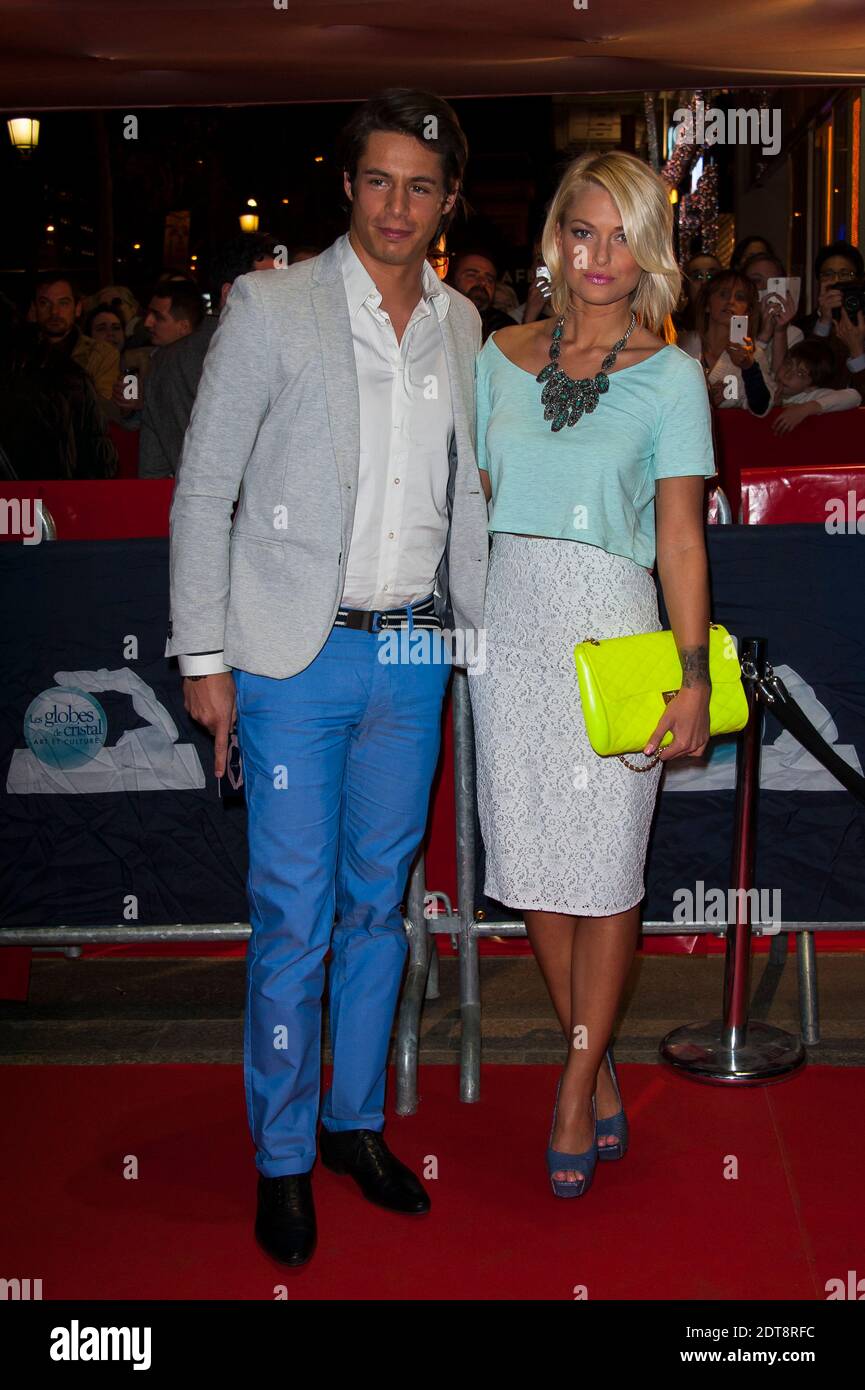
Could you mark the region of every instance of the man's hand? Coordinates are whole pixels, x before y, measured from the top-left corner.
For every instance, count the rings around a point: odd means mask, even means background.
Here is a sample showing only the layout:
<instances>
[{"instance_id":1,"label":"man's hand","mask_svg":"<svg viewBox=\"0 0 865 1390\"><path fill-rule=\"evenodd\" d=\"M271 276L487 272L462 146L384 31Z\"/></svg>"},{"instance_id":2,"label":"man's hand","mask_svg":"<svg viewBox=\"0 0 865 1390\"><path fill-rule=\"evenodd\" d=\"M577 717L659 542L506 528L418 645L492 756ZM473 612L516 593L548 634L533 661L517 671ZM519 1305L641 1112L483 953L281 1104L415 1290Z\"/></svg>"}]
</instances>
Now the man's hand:
<instances>
[{"instance_id":1,"label":"man's hand","mask_svg":"<svg viewBox=\"0 0 865 1390\"><path fill-rule=\"evenodd\" d=\"M847 348L849 357L857 357L865 351L865 314L860 310L855 323L849 317L846 311L843 307L840 320L836 325L836 331L838 336Z\"/></svg>"},{"instance_id":2,"label":"man's hand","mask_svg":"<svg viewBox=\"0 0 865 1390\"><path fill-rule=\"evenodd\" d=\"M217 779L225 775L229 735L234 725L236 717L236 689L231 671L209 675L198 679L183 678L184 706L190 716L205 727L215 740L214 772Z\"/></svg>"},{"instance_id":3,"label":"man's hand","mask_svg":"<svg viewBox=\"0 0 865 1390\"><path fill-rule=\"evenodd\" d=\"M829 288L829 282L821 282L817 305L819 321L832 323L832 309L842 307L842 294L840 289Z\"/></svg>"}]
</instances>

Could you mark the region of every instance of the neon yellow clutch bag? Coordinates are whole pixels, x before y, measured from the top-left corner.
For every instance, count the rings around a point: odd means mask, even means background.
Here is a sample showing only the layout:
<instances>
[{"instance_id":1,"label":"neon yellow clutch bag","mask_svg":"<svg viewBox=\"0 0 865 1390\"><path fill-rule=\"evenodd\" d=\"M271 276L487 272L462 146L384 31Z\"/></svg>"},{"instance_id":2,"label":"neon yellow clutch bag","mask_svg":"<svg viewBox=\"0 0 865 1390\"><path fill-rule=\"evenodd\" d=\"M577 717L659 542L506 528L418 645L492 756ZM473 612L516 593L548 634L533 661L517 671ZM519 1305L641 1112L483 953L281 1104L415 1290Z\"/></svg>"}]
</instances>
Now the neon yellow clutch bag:
<instances>
[{"instance_id":1,"label":"neon yellow clutch bag","mask_svg":"<svg viewBox=\"0 0 865 1390\"><path fill-rule=\"evenodd\" d=\"M590 743L597 754L607 756L642 751L668 704L682 686L682 665L672 630L659 631L602 640L590 638L574 646L574 655L584 717ZM748 708L735 642L723 625L712 623L709 631L710 735L738 732L747 724ZM648 771L657 763L657 757L644 767L635 767L622 758L633 771ZM661 740L660 749L674 741L669 730Z\"/></svg>"}]
</instances>

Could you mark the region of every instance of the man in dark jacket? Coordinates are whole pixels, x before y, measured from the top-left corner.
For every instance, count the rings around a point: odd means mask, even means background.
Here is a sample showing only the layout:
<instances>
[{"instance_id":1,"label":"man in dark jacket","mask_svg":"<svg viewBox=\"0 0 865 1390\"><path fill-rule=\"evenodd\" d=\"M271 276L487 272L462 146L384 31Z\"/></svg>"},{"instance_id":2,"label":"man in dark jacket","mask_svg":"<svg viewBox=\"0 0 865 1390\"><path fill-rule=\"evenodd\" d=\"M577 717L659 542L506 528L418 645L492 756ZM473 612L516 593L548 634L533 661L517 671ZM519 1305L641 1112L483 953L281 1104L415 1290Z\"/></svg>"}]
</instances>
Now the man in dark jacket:
<instances>
[{"instance_id":1,"label":"man in dark jacket","mask_svg":"<svg viewBox=\"0 0 865 1390\"><path fill-rule=\"evenodd\" d=\"M106 430L95 389L86 371L75 361L40 339L32 325L20 325L13 307L6 298L0 305L0 444L7 472L19 479L101 479L115 477L118 464L115 448Z\"/></svg>"},{"instance_id":2,"label":"man in dark jacket","mask_svg":"<svg viewBox=\"0 0 865 1390\"><path fill-rule=\"evenodd\" d=\"M219 314L235 279L240 275L256 270L275 268L273 239L263 234L246 233L239 236L222 248L214 263L211 278L215 312L205 316L194 332L174 343L158 349L152 359L145 392L140 435L139 478L158 478L174 476L179 468L184 438L191 415L208 348L219 321Z\"/></svg>"}]
</instances>

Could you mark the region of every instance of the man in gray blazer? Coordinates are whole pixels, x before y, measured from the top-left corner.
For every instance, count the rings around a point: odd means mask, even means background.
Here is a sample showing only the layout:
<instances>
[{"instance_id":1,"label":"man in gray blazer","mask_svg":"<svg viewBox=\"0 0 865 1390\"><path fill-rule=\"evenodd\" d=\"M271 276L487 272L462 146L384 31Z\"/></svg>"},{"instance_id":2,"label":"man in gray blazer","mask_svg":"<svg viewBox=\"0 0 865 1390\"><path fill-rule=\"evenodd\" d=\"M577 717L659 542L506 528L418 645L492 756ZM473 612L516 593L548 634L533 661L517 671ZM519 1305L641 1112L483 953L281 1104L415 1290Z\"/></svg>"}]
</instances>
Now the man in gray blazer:
<instances>
[{"instance_id":1,"label":"man in gray blazer","mask_svg":"<svg viewBox=\"0 0 865 1390\"><path fill-rule=\"evenodd\" d=\"M383 1139L386 1060L407 947L400 905L426 822L450 664L477 652L486 582L487 514L476 461L474 363L481 339L480 319L472 303L438 280L425 255L452 218L468 150L453 108L430 93L393 88L361 106L344 131L341 167L352 216L349 231L314 259L237 278L206 357L171 508L171 622L167 654L179 656L186 709L215 736L215 772L222 776L235 717L248 807L250 922L244 1049L245 1100L259 1168L256 1237L272 1258L297 1266L310 1258L317 1236L310 1175L316 1157L324 955L332 949L329 984L333 1077L321 1108L318 1150L327 1168L352 1176L367 1199L396 1212L425 1213L430 1199L416 1175L392 1154Z\"/></svg>"}]
</instances>

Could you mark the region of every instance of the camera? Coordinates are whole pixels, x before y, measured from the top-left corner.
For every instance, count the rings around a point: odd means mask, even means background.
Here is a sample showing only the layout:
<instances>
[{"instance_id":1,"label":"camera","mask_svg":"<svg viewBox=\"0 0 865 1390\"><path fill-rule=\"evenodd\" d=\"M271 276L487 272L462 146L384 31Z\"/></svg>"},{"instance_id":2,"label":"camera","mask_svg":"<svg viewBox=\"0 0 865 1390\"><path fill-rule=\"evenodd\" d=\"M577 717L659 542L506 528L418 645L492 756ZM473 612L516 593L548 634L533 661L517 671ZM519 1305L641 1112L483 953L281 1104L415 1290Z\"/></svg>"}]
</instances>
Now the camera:
<instances>
[{"instance_id":1,"label":"camera","mask_svg":"<svg viewBox=\"0 0 865 1390\"><path fill-rule=\"evenodd\" d=\"M858 312L865 312L865 284L845 282L832 284L830 288L840 290L842 295L842 307L854 325L857 321ZM833 319L840 322L841 314L841 308L836 308L832 310Z\"/></svg>"}]
</instances>

